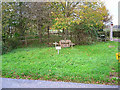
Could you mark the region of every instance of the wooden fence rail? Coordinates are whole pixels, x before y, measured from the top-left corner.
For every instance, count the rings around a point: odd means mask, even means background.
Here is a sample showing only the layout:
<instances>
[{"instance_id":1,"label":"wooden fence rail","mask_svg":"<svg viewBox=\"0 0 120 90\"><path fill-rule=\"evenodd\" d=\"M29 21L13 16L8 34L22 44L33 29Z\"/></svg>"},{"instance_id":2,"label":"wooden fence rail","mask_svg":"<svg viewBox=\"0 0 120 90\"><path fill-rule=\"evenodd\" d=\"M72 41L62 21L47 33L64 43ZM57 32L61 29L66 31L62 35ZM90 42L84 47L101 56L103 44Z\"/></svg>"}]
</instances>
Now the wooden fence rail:
<instances>
[{"instance_id":1,"label":"wooden fence rail","mask_svg":"<svg viewBox=\"0 0 120 90\"><path fill-rule=\"evenodd\" d=\"M30 36L22 36L18 37L19 39L24 38L24 40L20 40L20 42L25 42L25 45L29 44L28 43L28 41L37 40L39 40L39 38L36 38L35 40L35 38L36 36L40 37L37 35L33 35L35 36L31 35L28 35ZM31 39L27 37L31 37L34 38L34 39Z\"/></svg>"},{"instance_id":2,"label":"wooden fence rail","mask_svg":"<svg viewBox=\"0 0 120 90\"><path fill-rule=\"evenodd\" d=\"M50 43L57 40L56 39L58 39L59 40L60 39L60 40L64 40L64 37L63 36L65 35L63 33L50 33L50 36L48 37L47 34L44 34L42 38L43 41L49 41ZM28 45L28 41L35 41L35 40L40 40L40 38L39 35L26 35L26 36L20 36L20 37L18 37L20 39L20 42L24 42L25 43L25 45ZM69 33L68 36L69 38L72 38L74 35L71 34ZM60 36L59 38L58 36ZM54 35L56 35L54 36ZM56 37L55 36L56 36ZM54 37L54 38L53 38ZM58 38L57 38L58 37Z\"/></svg>"}]
</instances>

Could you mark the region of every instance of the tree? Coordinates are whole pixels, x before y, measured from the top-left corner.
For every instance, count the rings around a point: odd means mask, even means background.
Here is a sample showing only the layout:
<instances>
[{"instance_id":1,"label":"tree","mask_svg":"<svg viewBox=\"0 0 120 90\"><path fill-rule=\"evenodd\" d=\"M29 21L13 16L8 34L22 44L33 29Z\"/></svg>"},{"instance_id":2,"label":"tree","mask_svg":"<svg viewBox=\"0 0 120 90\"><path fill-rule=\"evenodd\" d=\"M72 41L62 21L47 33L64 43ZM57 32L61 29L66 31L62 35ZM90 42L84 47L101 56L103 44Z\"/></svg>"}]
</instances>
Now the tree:
<instances>
[{"instance_id":1,"label":"tree","mask_svg":"<svg viewBox=\"0 0 120 90\"><path fill-rule=\"evenodd\" d=\"M28 12L31 20L35 20L36 22L37 27L40 39L40 42L42 42L42 37L43 33L45 30L44 31L42 30L46 28L45 27L49 28L50 20L50 12L49 14L50 10L49 7L49 3L41 2L31 2L33 3L28 3L29 8Z\"/></svg>"},{"instance_id":2,"label":"tree","mask_svg":"<svg viewBox=\"0 0 120 90\"><path fill-rule=\"evenodd\" d=\"M16 48L18 44L19 45L20 44L19 41L20 38L18 38L20 35L23 36L25 35L25 29L26 31L25 25L26 27L26 21L27 21L25 17L23 17L24 12L25 12L23 8L26 8L24 7L25 3L21 2L3 2L2 5L2 35L3 39L2 37L3 43L3 51L4 51L8 50L6 51L13 49L11 48Z\"/></svg>"},{"instance_id":3,"label":"tree","mask_svg":"<svg viewBox=\"0 0 120 90\"><path fill-rule=\"evenodd\" d=\"M67 39L68 30L70 26L71 21L73 21L74 20L73 15L75 7L80 3L78 1L77 3L71 2L55 2L50 4L52 4L52 7L53 11L51 12L53 16L55 19L53 22L54 23L52 27L52 28L57 29L61 29L65 31L65 35L64 39Z\"/></svg>"},{"instance_id":4,"label":"tree","mask_svg":"<svg viewBox=\"0 0 120 90\"><path fill-rule=\"evenodd\" d=\"M81 35L79 35L85 33L92 36L89 37L92 38L98 37L97 36L97 30L101 28L106 24L103 23L107 23L111 18L109 14L108 9L107 11L103 3L99 2L81 2L73 3L75 2L70 2L67 4L67 8L65 5L65 2L62 3L58 2L56 3L52 3L53 5L53 9L54 9L52 13L51 11L52 15L57 19L55 19L53 27L57 29L65 29L65 31L69 30L69 32L71 31L75 33L77 36L78 41L77 39L78 44L80 44L80 40L81 36L82 36L83 39L84 37L84 35L83 36Z\"/></svg>"},{"instance_id":5,"label":"tree","mask_svg":"<svg viewBox=\"0 0 120 90\"><path fill-rule=\"evenodd\" d=\"M2 4L2 32L3 42L5 47L9 48L9 46L13 46L10 48L16 47L17 44L19 44L18 39L19 36L23 36L24 39L25 37L25 36L30 34L35 35L39 35L40 40L40 43L43 42L42 37L43 39L43 35L46 31L48 34L48 38L50 37L49 33L49 29L51 28L54 29L58 29L58 30L62 29L64 34L63 35L64 39L68 39L68 35L71 31L73 35L77 44L80 44L85 41L87 42L88 40L91 41L97 37L97 30L103 28L104 28L105 24L109 22L111 20L111 16L109 14L108 10L106 10L106 8L103 3L99 2L5 2L3 3Z\"/></svg>"},{"instance_id":6,"label":"tree","mask_svg":"<svg viewBox=\"0 0 120 90\"><path fill-rule=\"evenodd\" d=\"M92 41L97 39L97 30L103 28L105 21L106 23L112 18L110 17L109 16L108 9L107 11L103 3L99 2L83 2L81 6L80 4L78 7L80 9L79 13L76 9L77 16L78 15L77 19L73 22L74 24L73 28L74 27L79 26L77 30L74 31L78 34L79 35L77 35L79 39L81 35L82 34L86 34L87 34L87 32L90 37L88 37L87 41L91 41L90 38L92 39ZM78 44L80 44L80 38L78 41ZM86 36L86 35L85 36L85 37L82 38L86 38Z\"/></svg>"}]
</instances>

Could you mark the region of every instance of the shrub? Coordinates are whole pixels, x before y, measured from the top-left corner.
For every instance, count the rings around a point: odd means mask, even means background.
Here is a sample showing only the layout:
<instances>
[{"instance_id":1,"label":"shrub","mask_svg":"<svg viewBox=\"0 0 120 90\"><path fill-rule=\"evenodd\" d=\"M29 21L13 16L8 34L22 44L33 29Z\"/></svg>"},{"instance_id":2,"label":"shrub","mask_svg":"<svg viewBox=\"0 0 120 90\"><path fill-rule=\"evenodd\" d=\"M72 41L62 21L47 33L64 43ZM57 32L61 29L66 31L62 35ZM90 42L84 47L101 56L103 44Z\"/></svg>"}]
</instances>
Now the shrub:
<instances>
[{"instance_id":1,"label":"shrub","mask_svg":"<svg viewBox=\"0 0 120 90\"><path fill-rule=\"evenodd\" d=\"M17 45L18 47L20 43L18 39L16 38L10 38L8 39L4 42L2 42L2 54L6 54L5 53L10 51L15 48L17 48Z\"/></svg>"}]
</instances>

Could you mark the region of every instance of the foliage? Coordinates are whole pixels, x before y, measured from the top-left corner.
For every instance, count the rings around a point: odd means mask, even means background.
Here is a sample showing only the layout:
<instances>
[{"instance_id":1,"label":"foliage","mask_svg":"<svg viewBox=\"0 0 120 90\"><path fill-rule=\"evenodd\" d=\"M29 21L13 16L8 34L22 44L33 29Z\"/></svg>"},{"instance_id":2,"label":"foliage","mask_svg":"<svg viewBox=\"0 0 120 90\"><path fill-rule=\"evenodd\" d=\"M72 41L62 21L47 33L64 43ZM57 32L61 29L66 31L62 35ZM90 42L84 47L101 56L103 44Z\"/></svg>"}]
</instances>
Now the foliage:
<instances>
[{"instance_id":1,"label":"foliage","mask_svg":"<svg viewBox=\"0 0 120 90\"><path fill-rule=\"evenodd\" d=\"M118 77L118 62L115 55L118 51L118 43L116 42L108 42L106 43L102 42L97 44L91 45L82 45L78 46L78 45L72 48L63 48L60 50L60 54L58 56L57 52L54 47L45 47L45 45L40 45L37 47L33 47L19 48L1 56L3 57L2 64L2 77L10 78L25 79L36 79L36 80L40 79L44 80L67 81L83 83L111 84L116 84L117 86L117 79L115 80L112 78L117 77Z\"/></svg>"},{"instance_id":2,"label":"foliage","mask_svg":"<svg viewBox=\"0 0 120 90\"><path fill-rule=\"evenodd\" d=\"M54 8L56 8L54 12L51 12L53 16L54 18L55 16L55 20L53 26L54 29L62 29L69 30L69 32L74 32L72 33L76 34L78 38L76 39L80 39L81 34L85 34L86 32L90 32L88 34L89 37L87 38L94 38L92 39L96 38L97 34L97 30L98 30L104 27L104 23L106 23L112 18L109 15L109 13L107 9L106 8L103 3L99 2L80 2L76 3L70 2L72 3L68 2L66 7L65 3L66 5L65 1L64 3L54 3ZM78 34L75 33L81 33L77 35ZM91 35L90 37L89 35L90 33ZM79 42L81 41L77 40L75 41L79 41ZM84 38L84 35L83 36L82 38Z\"/></svg>"},{"instance_id":3,"label":"foliage","mask_svg":"<svg viewBox=\"0 0 120 90\"><path fill-rule=\"evenodd\" d=\"M118 37L119 39L120 35L120 31L113 31L113 37L117 37L116 38ZM110 36L110 31L106 31L107 35Z\"/></svg>"},{"instance_id":4,"label":"foliage","mask_svg":"<svg viewBox=\"0 0 120 90\"><path fill-rule=\"evenodd\" d=\"M42 17L43 18L43 16L45 17L45 15L46 13L44 13L44 14L40 15L40 13L42 9L45 12L46 10L42 8L41 7L44 5L45 3L44 4L43 3L37 3L37 6L35 7L35 5L36 3L26 3L26 2L4 2L2 3L2 37L3 37L3 49L5 53L5 51L10 51L12 48L15 48L18 44L21 44L19 43L19 40L21 40L22 38L20 38L22 36L22 37L25 37L26 35L34 34L34 35L37 35L38 34L38 30L37 29L39 29L39 28L37 28L41 24L37 23L39 21L43 25L45 24L45 20L42 20L42 22L40 21ZM39 12L37 10L41 8L41 10ZM46 26L39 27L42 28ZM41 16L41 17L38 18L38 16ZM33 11L34 11L34 15L33 15ZM14 43L10 43L14 41ZM34 10L36 9L36 12ZM16 41L13 40L16 39ZM39 6L41 6L40 8ZM36 19L35 17L37 17ZM18 41L17 43L16 41ZM44 15L42 16L42 15ZM40 30L39 30L41 32ZM15 46L15 45L17 45ZM42 5L42 6L41 5ZM44 7L45 8L45 7ZM46 18L45 18L46 19Z\"/></svg>"},{"instance_id":5,"label":"foliage","mask_svg":"<svg viewBox=\"0 0 120 90\"><path fill-rule=\"evenodd\" d=\"M18 5L16 4L18 3L2 3L2 42L3 40L2 44L2 48L3 52L1 53L6 53L4 52L9 51L14 48L15 48L17 44L20 44L17 42L13 40L16 39L17 39L17 35L21 34L19 32L19 30L16 30L15 27L17 27L19 24L19 17L17 13L15 12L17 12L16 9Z\"/></svg>"},{"instance_id":6,"label":"foliage","mask_svg":"<svg viewBox=\"0 0 120 90\"><path fill-rule=\"evenodd\" d=\"M11 51L11 50L16 48L20 45L18 44L21 44L17 38L10 38L6 41L8 42L2 42L2 54L6 54L4 53Z\"/></svg>"},{"instance_id":7,"label":"foliage","mask_svg":"<svg viewBox=\"0 0 120 90\"><path fill-rule=\"evenodd\" d=\"M3 47L8 49L7 46L13 47L14 49L14 46L20 44L21 43L13 43L16 45L12 45L14 44L10 42L12 42L15 38L17 42L18 41L22 39L21 36L24 38L29 35L39 35L39 42L41 43L45 43L44 40L45 39L49 41L50 35L49 31L50 27L52 29L63 30L63 35L61 36L65 38L63 39L69 39L70 33L72 33L71 35L75 36L70 38L74 40L76 44L87 44L92 43L96 41L97 31L99 29L104 28L105 23L109 22L109 21L111 18L108 11L104 5L100 2L3 2L2 5L2 31L3 43ZM47 34L49 36L46 38L43 37Z\"/></svg>"}]
</instances>

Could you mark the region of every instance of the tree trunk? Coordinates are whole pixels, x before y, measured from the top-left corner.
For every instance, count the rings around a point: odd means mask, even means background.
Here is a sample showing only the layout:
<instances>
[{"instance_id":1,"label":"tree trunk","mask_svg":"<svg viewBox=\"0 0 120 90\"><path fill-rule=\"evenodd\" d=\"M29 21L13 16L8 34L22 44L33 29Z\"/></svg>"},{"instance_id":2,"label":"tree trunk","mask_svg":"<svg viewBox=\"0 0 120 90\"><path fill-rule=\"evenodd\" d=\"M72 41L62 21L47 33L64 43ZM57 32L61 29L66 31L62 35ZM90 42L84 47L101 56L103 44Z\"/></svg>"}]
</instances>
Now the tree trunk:
<instances>
[{"instance_id":1,"label":"tree trunk","mask_svg":"<svg viewBox=\"0 0 120 90\"><path fill-rule=\"evenodd\" d=\"M65 31L63 27L63 37L65 40Z\"/></svg>"},{"instance_id":2,"label":"tree trunk","mask_svg":"<svg viewBox=\"0 0 120 90\"><path fill-rule=\"evenodd\" d=\"M65 38L63 39L67 40L68 32L66 28L65 33Z\"/></svg>"},{"instance_id":3,"label":"tree trunk","mask_svg":"<svg viewBox=\"0 0 120 90\"><path fill-rule=\"evenodd\" d=\"M72 36L72 32L70 32L70 38L72 41L73 34Z\"/></svg>"},{"instance_id":4,"label":"tree trunk","mask_svg":"<svg viewBox=\"0 0 120 90\"><path fill-rule=\"evenodd\" d=\"M78 40L77 44L80 45L80 33L78 32L77 36L77 40Z\"/></svg>"},{"instance_id":5,"label":"tree trunk","mask_svg":"<svg viewBox=\"0 0 120 90\"><path fill-rule=\"evenodd\" d=\"M49 25L47 29L48 33L48 41L50 36L49 31Z\"/></svg>"},{"instance_id":6,"label":"tree trunk","mask_svg":"<svg viewBox=\"0 0 120 90\"><path fill-rule=\"evenodd\" d=\"M20 12L20 19L19 17L20 22L19 27L20 25L21 36L24 36L24 32L25 32L23 28L23 23L22 18L23 20L22 11L22 2L19 2Z\"/></svg>"},{"instance_id":7,"label":"tree trunk","mask_svg":"<svg viewBox=\"0 0 120 90\"><path fill-rule=\"evenodd\" d=\"M42 36L41 25L38 24L38 28L39 34L39 42L42 43Z\"/></svg>"},{"instance_id":8,"label":"tree trunk","mask_svg":"<svg viewBox=\"0 0 120 90\"><path fill-rule=\"evenodd\" d=\"M41 26L42 28L41 22L41 20L38 15L37 20L38 18L37 22L37 26L39 37L39 42L42 43L42 31Z\"/></svg>"}]
</instances>

